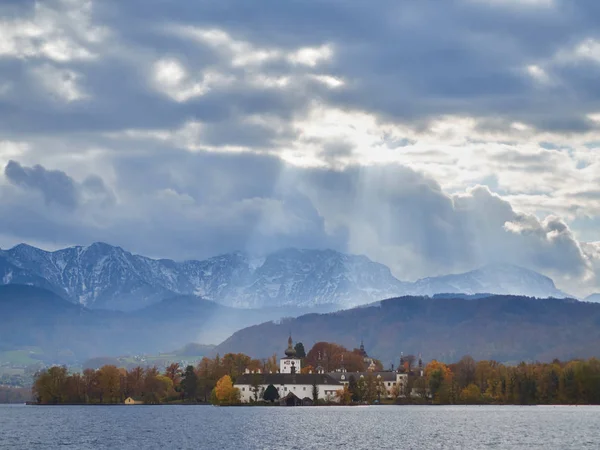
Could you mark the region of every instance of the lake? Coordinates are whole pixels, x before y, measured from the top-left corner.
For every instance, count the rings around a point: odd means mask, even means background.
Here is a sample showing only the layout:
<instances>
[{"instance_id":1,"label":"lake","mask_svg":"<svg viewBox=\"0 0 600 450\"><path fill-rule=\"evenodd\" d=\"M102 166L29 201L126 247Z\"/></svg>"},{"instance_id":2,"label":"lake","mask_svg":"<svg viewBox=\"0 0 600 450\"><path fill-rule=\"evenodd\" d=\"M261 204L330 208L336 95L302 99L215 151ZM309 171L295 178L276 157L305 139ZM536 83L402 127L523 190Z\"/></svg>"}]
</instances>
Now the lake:
<instances>
[{"instance_id":1,"label":"lake","mask_svg":"<svg viewBox=\"0 0 600 450\"><path fill-rule=\"evenodd\" d=\"M0 448L21 449L112 449L116 448L129 449L310 449L333 448L360 449L396 448L405 449L568 449L600 449L600 407L588 406L379 406L353 407L224 407L200 406L42 406L0 405Z\"/></svg>"}]
</instances>

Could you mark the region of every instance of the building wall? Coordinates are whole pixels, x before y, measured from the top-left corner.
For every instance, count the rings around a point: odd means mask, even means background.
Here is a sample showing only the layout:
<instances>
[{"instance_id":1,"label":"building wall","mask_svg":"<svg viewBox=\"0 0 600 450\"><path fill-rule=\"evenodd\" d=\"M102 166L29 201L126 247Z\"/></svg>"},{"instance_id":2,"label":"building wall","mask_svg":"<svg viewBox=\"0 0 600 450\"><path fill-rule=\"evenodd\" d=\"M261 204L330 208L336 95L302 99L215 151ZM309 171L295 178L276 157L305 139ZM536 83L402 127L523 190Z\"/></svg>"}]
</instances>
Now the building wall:
<instances>
[{"instance_id":1,"label":"building wall","mask_svg":"<svg viewBox=\"0 0 600 450\"><path fill-rule=\"evenodd\" d=\"M278 390L280 397L285 397L289 392L293 392L298 397L302 399L306 397L312 399L312 385L303 385L297 384L295 385L274 385ZM339 385L317 385L319 392L319 400L325 400L336 401L335 392L343 388ZM254 397L251 385L237 384L234 386L240 390L241 398L241 402L249 403ZM261 393L264 388L265 391L268 386L267 384L262 384L261 383L258 396L261 401Z\"/></svg>"},{"instance_id":2,"label":"building wall","mask_svg":"<svg viewBox=\"0 0 600 450\"><path fill-rule=\"evenodd\" d=\"M301 360L299 359L282 358L280 361L280 373L292 373L292 364L295 368L295 373L300 373L301 371Z\"/></svg>"},{"instance_id":3,"label":"building wall","mask_svg":"<svg viewBox=\"0 0 600 450\"><path fill-rule=\"evenodd\" d=\"M408 380L408 375L403 373L396 373L395 380L382 380L387 392L387 397L392 399L394 386L398 386L400 389L401 396L405 396L405 388L407 384ZM344 385L348 385L350 376L354 375L356 381L360 380L360 376L358 377L354 374L350 372L345 374L345 379L339 381ZM378 372L374 372L373 376L377 379Z\"/></svg>"}]
</instances>

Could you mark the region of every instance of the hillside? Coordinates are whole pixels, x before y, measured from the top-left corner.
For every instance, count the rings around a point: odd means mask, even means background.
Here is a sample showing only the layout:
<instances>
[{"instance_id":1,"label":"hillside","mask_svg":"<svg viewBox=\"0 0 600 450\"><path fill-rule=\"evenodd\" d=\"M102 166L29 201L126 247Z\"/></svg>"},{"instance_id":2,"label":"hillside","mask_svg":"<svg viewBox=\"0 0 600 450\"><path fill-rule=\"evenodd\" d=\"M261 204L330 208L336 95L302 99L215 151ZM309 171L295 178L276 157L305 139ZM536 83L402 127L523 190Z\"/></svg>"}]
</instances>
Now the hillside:
<instances>
[{"instance_id":1,"label":"hillside","mask_svg":"<svg viewBox=\"0 0 600 450\"><path fill-rule=\"evenodd\" d=\"M164 300L139 311L126 313L113 311L92 310L65 300L54 293L37 287L20 285L0 286L0 352L29 347L39 348L53 361L81 361L94 356L116 356L122 354L155 353L173 350L191 342L212 343L220 342L237 330L260 322L301 314L304 310L286 309L242 310L227 307L192 296L180 296Z\"/></svg>"},{"instance_id":2,"label":"hillside","mask_svg":"<svg viewBox=\"0 0 600 450\"><path fill-rule=\"evenodd\" d=\"M295 340L300 341L308 348L318 341L331 341L353 348L363 339L369 354L388 363L397 362L400 352L407 354L422 353L425 360L437 359L445 361L454 361L468 353L476 359L493 359L504 362L513 362L523 360L550 360L554 358L566 359L580 357L600 356L600 305L564 300L548 299L542 302L532 298L512 296L491 296L484 298L459 299L445 298L407 297L385 300L374 305L328 314L311 314L288 320L281 324L267 323L240 330L216 348L220 352L242 352L259 357L267 357L275 352L281 354L287 335L291 331Z\"/></svg>"}]
</instances>

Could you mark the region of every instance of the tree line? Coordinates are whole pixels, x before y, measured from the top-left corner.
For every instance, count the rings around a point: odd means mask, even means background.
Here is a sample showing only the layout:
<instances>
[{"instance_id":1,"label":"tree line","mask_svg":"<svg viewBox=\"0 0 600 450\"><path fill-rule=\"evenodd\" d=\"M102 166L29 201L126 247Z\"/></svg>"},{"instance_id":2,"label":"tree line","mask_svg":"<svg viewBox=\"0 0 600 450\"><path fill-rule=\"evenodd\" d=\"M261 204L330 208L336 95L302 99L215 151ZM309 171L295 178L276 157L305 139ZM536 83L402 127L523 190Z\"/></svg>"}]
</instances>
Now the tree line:
<instances>
[{"instance_id":1,"label":"tree line","mask_svg":"<svg viewBox=\"0 0 600 450\"><path fill-rule=\"evenodd\" d=\"M457 363L447 365L437 361L430 362L425 368L425 375L422 379L413 381L413 386L420 396L429 398L433 403L444 404L480 404L484 403L503 404L600 404L600 360L593 358L586 360L574 360L566 362L555 360L550 363L521 363L515 366L504 365L494 361L476 361L469 356L465 356Z\"/></svg>"},{"instance_id":2,"label":"tree line","mask_svg":"<svg viewBox=\"0 0 600 450\"><path fill-rule=\"evenodd\" d=\"M413 370L415 357L404 357L403 366L398 368L408 374L407 386L393 386L391 400L382 382L373 374L361 377L352 373L365 371L366 367L357 350L350 351L336 344L319 342L307 353L297 345L297 353L303 360L302 372L307 373L319 365L326 371L347 370L349 383L337 392L338 401L344 404L382 402L413 402L446 404L600 404L600 359L562 361L555 360L550 363L521 363L517 365L507 365L492 361L476 361L468 355L452 365L433 360L424 366L423 375ZM223 405L239 403L239 392L234 385L237 378L247 370L255 373L255 401L273 401L277 399L272 389L262 393L259 388L260 376L257 372L278 372L278 360L276 355L260 360L241 353L228 353L222 357L204 358L195 366L182 367L176 363L171 364L162 372L154 367L119 368L113 365L106 365L97 370L87 369L80 373L69 373L67 368L57 366L37 372L32 390L33 398L41 404L87 404L120 403L130 397L148 404L175 402L210 402Z\"/></svg>"}]
</instances>

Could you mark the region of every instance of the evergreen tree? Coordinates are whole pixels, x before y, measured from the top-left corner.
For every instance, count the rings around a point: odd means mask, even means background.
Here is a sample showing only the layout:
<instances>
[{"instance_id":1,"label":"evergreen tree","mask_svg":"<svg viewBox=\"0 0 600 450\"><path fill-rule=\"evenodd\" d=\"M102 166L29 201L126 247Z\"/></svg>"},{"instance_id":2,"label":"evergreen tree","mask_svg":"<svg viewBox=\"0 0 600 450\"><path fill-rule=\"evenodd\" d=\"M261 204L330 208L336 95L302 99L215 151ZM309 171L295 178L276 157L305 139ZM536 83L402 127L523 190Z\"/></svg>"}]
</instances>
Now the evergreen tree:
<instances>
[{"instance_id":1,"label":"evergreen tree","mask_svg":"<svg viewBox=\"0 0 600 450\"><path fill-rule=\"evenodd\" d=\"M263 395L263 399L266 401L274 402L280 398L279 392L277 390L274 385L270 384L266 389Z\"/></svg>"},{"instance_id":2,"label":"evergreen tree","mask_svg":"<svg viewBox=\"0 0 600 450\"><path fill-rule=\"evenodd\" d=\"M305 349L302 342L297 342L294 348L295 348L296 354L297 357L303 359L307 356L306 355Z\"/></svg>"},{"instance_id":3,"label":"evergreen tree","mask_svg":"<svg viewBox=\"0 0 600 450\"><path fill-rule=\"evenodd\" d=\"M352 402L356 402L360 401L360 397L357 383L355 378L354 375L350 375L349 380L349 389L352 396Z\"/></svg>"},{"instance_id":4,"label":"evergreen tree","mask_svg":"<svg viewBox=\"0 0 600 450\"><path fill-rule=\"evenodd\" d=\"M316 381L313 384L312 389L312 393L313 401L314 405L318 405L319 399L319 390Z\"/></svg>"},{"instance_id":5,"label":"evergreen tree","mask_svg":"<svg viewBox=\"0 0 600 450\"><path fill-rule=\"evenodd\" d=\"M184 399L190 401L195 400L196 398L198 387L198 378L194 369L193 365L188 365L185 370L181 383L182 388L184 395Z\"/></svg>"}]
</instances>

